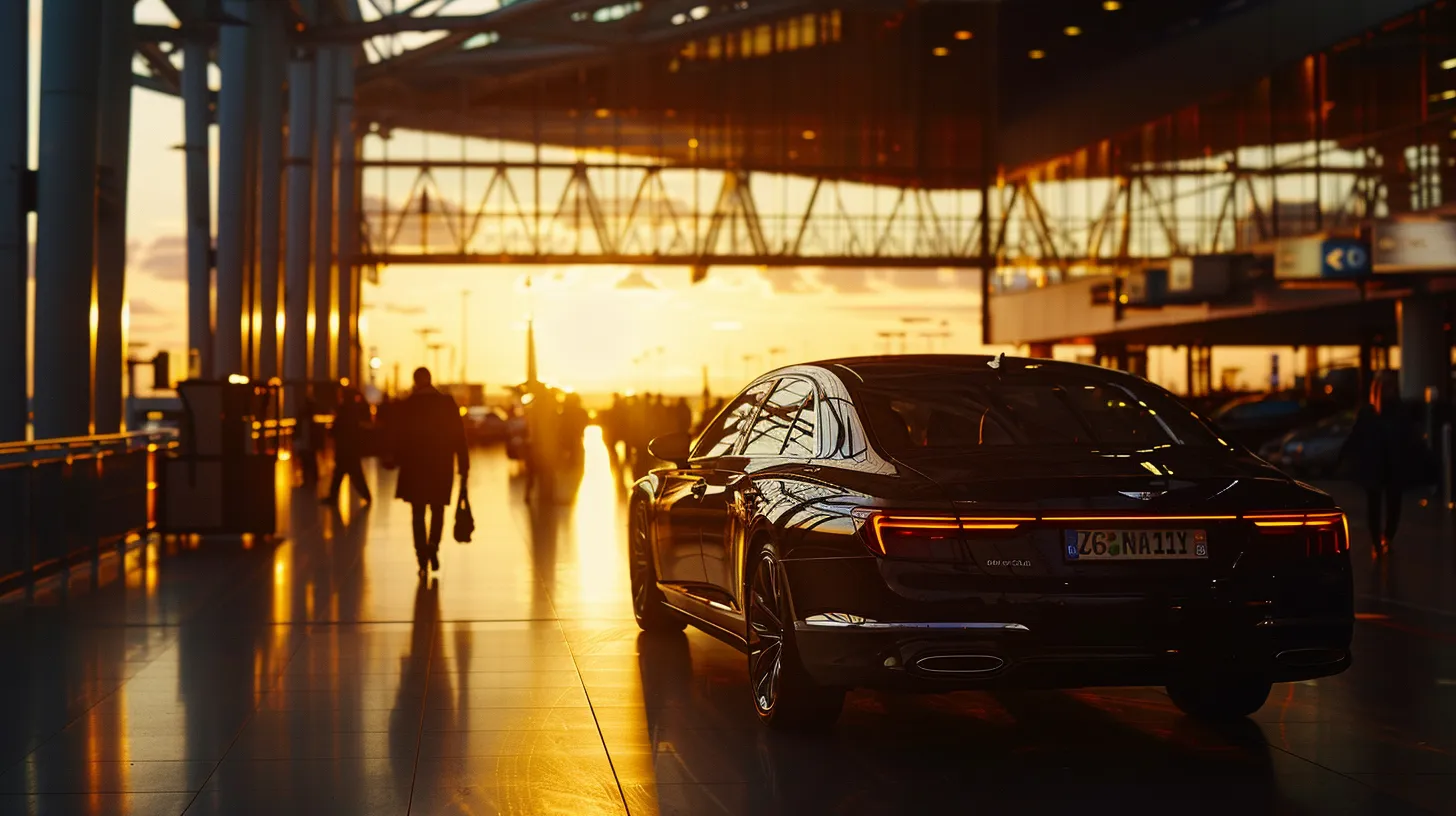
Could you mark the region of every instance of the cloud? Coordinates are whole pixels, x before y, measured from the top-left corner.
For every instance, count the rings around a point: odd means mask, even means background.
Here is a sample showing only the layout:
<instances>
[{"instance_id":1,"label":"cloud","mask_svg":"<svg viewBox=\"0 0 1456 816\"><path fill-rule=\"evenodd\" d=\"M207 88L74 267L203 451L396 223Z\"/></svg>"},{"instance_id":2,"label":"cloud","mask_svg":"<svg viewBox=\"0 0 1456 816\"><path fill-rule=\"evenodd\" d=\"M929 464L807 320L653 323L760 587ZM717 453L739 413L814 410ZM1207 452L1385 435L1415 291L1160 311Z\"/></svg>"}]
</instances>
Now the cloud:
<instances>
[{"instance_id":1,"label":"cloud","mask_svg":"<svg viewBox=\"0 0 1456 816\"><path fill-rule=\"evenodd\" d=\"M185 281L187 277L187 235L165 235L155 239L142 251L139 246L132 249L137 259L136 270L159 280L170 281Z\"/></svg>"},{"instance_id":2,"label":"cloud","mask_svg":"<svg viewBox=\"0 0 1456 816\"><path fill-rule=\"evenodd\" d=\"M172 316L172 312L159 306L148 299L140 298L131 298L128 303L130 315L134 317L153 317Z\"/></svg>"}]
</instances>

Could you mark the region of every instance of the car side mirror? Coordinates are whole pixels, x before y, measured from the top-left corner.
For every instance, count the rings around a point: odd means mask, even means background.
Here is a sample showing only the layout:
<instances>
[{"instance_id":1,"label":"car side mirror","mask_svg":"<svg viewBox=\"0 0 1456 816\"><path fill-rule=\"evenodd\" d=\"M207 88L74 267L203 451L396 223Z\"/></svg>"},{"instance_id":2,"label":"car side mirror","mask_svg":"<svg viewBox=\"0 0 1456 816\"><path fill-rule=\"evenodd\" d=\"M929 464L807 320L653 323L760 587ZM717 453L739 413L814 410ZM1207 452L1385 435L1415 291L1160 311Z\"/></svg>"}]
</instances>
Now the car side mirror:
<instances>
[{"instance_id":1,"label":"car side mirror","mask_svg":"<svg viewBox=\"0 0 1456 816\"><path fill-rule=\"evenodd\" d=\"M652 439L648 445L648 452L658 459L677 465L685 465L691 456L690 447L690 438L687 433L675 432Z\"/></svg>"}]
</instances>

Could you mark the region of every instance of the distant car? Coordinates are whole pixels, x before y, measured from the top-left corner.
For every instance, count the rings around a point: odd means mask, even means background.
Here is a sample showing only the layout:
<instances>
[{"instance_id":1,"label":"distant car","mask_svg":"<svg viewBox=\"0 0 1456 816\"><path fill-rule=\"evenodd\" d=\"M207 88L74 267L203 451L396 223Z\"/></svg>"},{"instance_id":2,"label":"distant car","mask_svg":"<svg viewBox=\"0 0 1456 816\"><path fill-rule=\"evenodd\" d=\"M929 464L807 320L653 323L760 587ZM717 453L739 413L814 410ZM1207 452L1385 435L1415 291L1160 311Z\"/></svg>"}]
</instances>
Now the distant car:
<instances>
[{"instance_id":1,"label":"distant car","mask_svg":"<svg viewBox=\"0 0 1456 816\"><path fill-rule=\"evenodd\" d=\"M468 409L466 416L466 430L468 442L473 445L493 445L506 441L508 434L506 420L495 409L479 406Z\"/></svg>"},{"instance_id":2,"label":"distant car","mask_svg":"<svg viewBox=\"0 0 1456 816\"><path fill-rule=\"evenodd\" d=\"M1235 400L1216 410L1210 418L1220 431L1251 450L1261 450L1266 443L1282 436L1294 429L1321 419L1339 410L1339 406L1325 401L1307 401L1287 394L1246 396Z\"/></svg>"},{"instance_id":3,"label":"distant car","mask_svg":"<svg viewBox=\"0 0 1456 816\"><path fill-rule=\"evenodd\" d=\"M688 623L746 652L751 700L759 719L771 727L819 727L835 720L849 687L935 691L958 689L1165 685L1174 703L1190 715L1213 719L1245 716L1263 706L1273 683L1336 675L1348 667L1354 608L1345 516L1328 495L1293 480L1233 444L1162 389L1129 374L1064 362L973 356L838 359L780 369L756 378L694 440L677 433L652 440L650 452L666 463L633 485L628 514L633 615L646 632L680 631Z\"/></svg>"},{"instance_id":4,"label":"distant car","mask_svg":"<svg viewBox=\"0 0 1456 816\"><path fill-rule=\"evenodd\" d=\"M1306 427L1297 429L1266 445L1261 454L1267 461L1299 477L1325 478L1335 474L1340 456L1353 428L1357 411L1347 410Z\"/></svg>"}]
</instances>

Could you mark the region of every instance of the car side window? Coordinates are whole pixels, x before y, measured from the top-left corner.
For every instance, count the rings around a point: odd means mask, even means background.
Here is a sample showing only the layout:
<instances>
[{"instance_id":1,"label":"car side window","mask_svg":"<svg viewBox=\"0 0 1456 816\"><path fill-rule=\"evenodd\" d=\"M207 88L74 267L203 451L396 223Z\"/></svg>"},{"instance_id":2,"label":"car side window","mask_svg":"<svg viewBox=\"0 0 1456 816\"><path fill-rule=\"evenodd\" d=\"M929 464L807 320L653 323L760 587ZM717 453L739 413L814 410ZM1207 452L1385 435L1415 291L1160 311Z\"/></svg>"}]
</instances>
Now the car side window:
<instances>
[{"instance_id":1,"label":"car side window","mask_svg":"<svg viewBox=\"0 0 1456 816\"><path fill-rule=\"evenodd\" d=\"M763 406L750 432L743 453L752 456L785 456L806 457L814 455L815 406L813 385L806 380L792 377L782 380Z\"/></svg>"},{"instance_id":2,"label":"car side window","mask_svg":"<svg viewBox=\"0 0 1456 816\"><path fill-rule=\"evenodd\" d=\"M758 406L773 385L772 380L754 386L739 395L700 436L693 450L693 458L707 458L723 456L733 453L741 436L753 419Z\"/></svg>"}]
</instances>

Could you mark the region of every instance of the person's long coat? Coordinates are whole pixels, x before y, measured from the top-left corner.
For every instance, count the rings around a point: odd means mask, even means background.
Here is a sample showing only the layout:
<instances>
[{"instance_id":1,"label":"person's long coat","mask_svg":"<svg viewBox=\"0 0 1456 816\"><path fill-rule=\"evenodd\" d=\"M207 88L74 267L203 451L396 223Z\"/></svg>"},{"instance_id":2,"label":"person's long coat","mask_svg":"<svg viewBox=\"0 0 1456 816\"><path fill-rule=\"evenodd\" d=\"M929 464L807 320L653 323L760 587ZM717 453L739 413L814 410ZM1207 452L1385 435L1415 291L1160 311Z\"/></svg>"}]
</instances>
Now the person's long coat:
<instances>
[{"instance_id":1,"label":"person's long coat","mask_svg":"<svg viewBox=\"0 0 1456 816\"><path fill-rule=\"evenodd\" d=\"M462 473L468 469L468 454L463 423L457 404L451 397L433 388L418 388L397 406L391 418L395 462L399 468L396 497L405 501L433 505L451 504L456 461Z\"/></svg>"}]
</instances>

